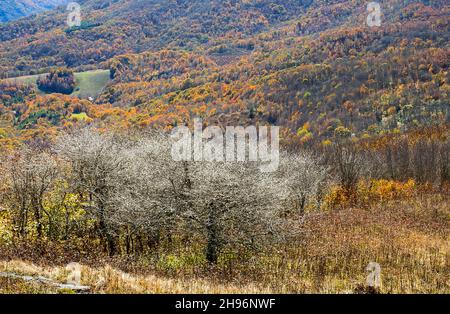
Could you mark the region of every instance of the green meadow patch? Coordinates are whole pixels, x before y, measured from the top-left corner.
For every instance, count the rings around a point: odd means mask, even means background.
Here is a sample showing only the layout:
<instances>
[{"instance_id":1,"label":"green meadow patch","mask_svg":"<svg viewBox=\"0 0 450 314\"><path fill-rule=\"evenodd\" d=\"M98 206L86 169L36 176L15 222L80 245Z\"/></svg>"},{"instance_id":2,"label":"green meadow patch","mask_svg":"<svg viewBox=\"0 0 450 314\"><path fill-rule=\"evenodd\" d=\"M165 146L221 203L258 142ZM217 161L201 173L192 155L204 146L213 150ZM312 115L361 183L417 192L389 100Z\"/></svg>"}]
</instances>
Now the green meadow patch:
<instances>
[{"instance_id":1,"label":"green meadow patch","mask_svg":"<svg viewBox=\"0 0 450 314\"><path fill-rule=\"evenodd\" d=\"M85 112L81 112L83 113L73 114L71 115L71 119L73 119L77 121L86 121L90 119L86 113Z\"/></svg>"},{"instance_id":2,"label":"green meadow patch","mask_svg":"<svg viewBox=\"0 0 450 314\"><path fill-rule=\"evenodd\" d=\"M86 99L90 97L94 98L100 94L103 89L108 83L110 80L110 70L94 70L92 71L80 72L75 74L76 85L75 89L71 95L77 97ZM6 81L15 82L32 85L37 87L36 82L39 76L40 75L30 75L19 77L6 79ZM40 94L45 94L45 93L39 90Z\"/></svg>"}]
</instances>

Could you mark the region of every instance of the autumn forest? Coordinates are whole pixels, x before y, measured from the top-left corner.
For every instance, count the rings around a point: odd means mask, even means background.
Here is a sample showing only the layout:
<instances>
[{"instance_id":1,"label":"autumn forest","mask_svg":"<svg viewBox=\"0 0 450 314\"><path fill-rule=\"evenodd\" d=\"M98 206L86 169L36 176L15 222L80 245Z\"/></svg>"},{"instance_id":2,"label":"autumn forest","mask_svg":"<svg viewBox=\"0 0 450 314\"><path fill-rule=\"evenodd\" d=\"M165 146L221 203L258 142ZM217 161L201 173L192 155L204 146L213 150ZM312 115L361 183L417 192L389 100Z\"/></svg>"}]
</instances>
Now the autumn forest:
<instances>
[{"instance_id":1,"label":"autumn forest","mask_svg":"<svg viewBox=\"0 0 450 314\"><path fill-rule=\"evenodd\" d=\"M57 1L44 8L16 8L22 17L16 17L8 3L8 15L0 26L0 293L352 293L361 294L450 293L450 152L449 1L382 0L373 2L364 0L79 0L73 8L67 1ZM171 157L172 132L182 126L193 127L195 119L201 119L204 127L279 126L279 167L271 174L259 171L259 162L178 161ZM77 12L80 22L74 26L70 17ZM369 18L379 13L377 25Z\"/></svg>"}]
</instances>

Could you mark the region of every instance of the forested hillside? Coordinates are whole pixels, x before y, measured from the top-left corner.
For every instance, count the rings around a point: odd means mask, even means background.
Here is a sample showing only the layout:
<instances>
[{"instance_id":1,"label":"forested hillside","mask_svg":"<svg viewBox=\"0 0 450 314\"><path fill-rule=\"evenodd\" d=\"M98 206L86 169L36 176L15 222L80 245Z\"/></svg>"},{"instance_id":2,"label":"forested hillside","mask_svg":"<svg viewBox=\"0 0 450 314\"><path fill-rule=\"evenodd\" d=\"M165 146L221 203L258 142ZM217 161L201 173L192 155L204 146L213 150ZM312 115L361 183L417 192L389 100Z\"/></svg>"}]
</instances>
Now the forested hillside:
<instances>
[{"instance_id":1,"label":"forested hillside","mask_svg":"<svg viewBox=\"0 0 450 314\"><path fill-rule=\"evenodd\" d=\"M382 1L383 22L381 27L372 28L366 25L367 12L364 1L261 1L82 1L82 27L68 28L65 24L65 13L58 11L1 26L0 66L5 76L47 72L52 68L63 66L79 70L110 69L113 81L95 102L128 109L129 123L141 126L155 125L169 128L180 123L189 123L191 116L200 116L211 121L235 123L262 122L284 126L284 137L296 142L309 143L336 137L369 137L388 132L403 132L412 128L448 122L449 10L444 1ZM23 121L26 117L16 110L18 120Z\"/></svg>"}]
</instances>

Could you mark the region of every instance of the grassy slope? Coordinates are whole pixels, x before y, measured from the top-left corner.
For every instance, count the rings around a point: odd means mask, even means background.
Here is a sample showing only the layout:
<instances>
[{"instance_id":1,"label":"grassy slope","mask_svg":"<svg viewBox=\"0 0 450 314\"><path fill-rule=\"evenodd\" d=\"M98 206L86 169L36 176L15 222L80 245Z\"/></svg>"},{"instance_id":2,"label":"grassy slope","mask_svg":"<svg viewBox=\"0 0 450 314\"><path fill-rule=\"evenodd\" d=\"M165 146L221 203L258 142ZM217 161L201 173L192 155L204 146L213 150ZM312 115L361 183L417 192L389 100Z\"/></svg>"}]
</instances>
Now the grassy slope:
<instances>
[{"instance_id":1,"label":"grassy slope","mask_svg":"<svg viewBox=\"0 0 450 314\"><path fill-rule=\"evenodd\" d=\"M243 292L255 294L258 293L270 293L271 289L263 289L253 284L238 285L232 284L222 284L218 282L212 282L205 279L176 279L148 274L144 275L136 275L125 273L116 268L106 265L94 268L83 265L81 266L82 281L91 287L90 293L199 293L239 293ZM39 266L32 263L18 260L0 261L0 272L7 272L30 276L43 276L62 283L66 283L69 273L68 269L63 266L58 267L52 266ZM0 277L0 294L4 294L13 293L18 294L65 293L71 293L71 290L57 290L56 288L34 282L26 282L20 279L8 279Z\"/></svg>"},{"instance_id":2,"label":"grassy slope","mask_svg":"<svg viewBox=\"0 0 450 314\"><path fill-rule=\"evenodd\" d=\"M110 80L110 70L94 70L85 72L75 73L76 85L76 90L70 95L82 98L95 97L100 94L103 89ZM25 76L14 78L6 79L9 81L17 82L27 84L31 84L36 86L36 81L39 75L31 75L29 76Z\"/></svg>"},{"instance_id":3,"label":"grassy slope","mask_svg":"<svg viewBox=\"0 0 450 314\"><path fill-rule=\"evenodd\" d=\"M449 269L450 248L449 243L449 199L447 194L433 193L419 194L409 198L392 200L363 208L346 208L338 211L318 212L307 219L302 240L284 248L284 257L274 254L256 256L250 263L230 258L217 267L217 272L198 262L203 251L197 251L191 247L172 254L162 251L153 253L147 258L132 261L128 259L95 259L83 264L81 271L81 283L92 287L91 293L353 293L358 286L365 284L368 273L365 268L372 261L381 265L381 293L446 293L450 292ZM47 251L45 256L30 261L30 256L36 256L21 248L22 255L0 246L0 272L10 272L26 275L41 275L62 283L66 280L68 273L64 266L69 262L80 261L80 257L59 253L54 255L53 250ZM0 293L39 293L48 288L18 281L9 283L0 279ZM227 271L220 268L229 263L230 267ZM29 252L36 252L36 248L30 245Z\"/></svg>"},{"instance_id":4,"label":"grassy slope","mask_svg":"<svg viewBox=\"0 0 450 314\"><path fill-rule=\"evenodd\" d=\"M77 86L75 91L71 94L78 97L83 98L94 97L98 95L110 80L110 70L96 70L94 71L90 71L78 73L75 74L76 82Z\"/></svg>"}]
</instances>

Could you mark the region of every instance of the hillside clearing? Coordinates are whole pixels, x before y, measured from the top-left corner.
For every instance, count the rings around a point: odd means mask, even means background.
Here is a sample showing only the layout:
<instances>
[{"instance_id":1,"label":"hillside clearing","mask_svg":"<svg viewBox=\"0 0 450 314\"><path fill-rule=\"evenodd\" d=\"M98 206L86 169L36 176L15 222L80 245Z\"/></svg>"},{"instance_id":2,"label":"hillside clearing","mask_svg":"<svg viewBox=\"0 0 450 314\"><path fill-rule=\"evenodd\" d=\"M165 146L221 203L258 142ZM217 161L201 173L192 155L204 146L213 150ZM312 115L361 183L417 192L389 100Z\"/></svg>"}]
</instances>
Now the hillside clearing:
<instances>
[{"instance_id":1,"label":"hillside clearing","mask_svg":"<svg viewBox=\"0 0 450 314\"><path fill-rule=\"evenodd\" d=\"M94 98L100 94L103 89L108 83L110 80L110 70L92 70L94 71L79 72L74 74L76 81L76 87L74 91L71 95L80 98L86 99L90 97ZM42 74L38 75L32 75L13 78L5 79L5 81L27 84L37 87L36 82L37 78L46 74ZM44 95L44 92L40 91L38 92Z\"/></svg>"}]
</instances>

